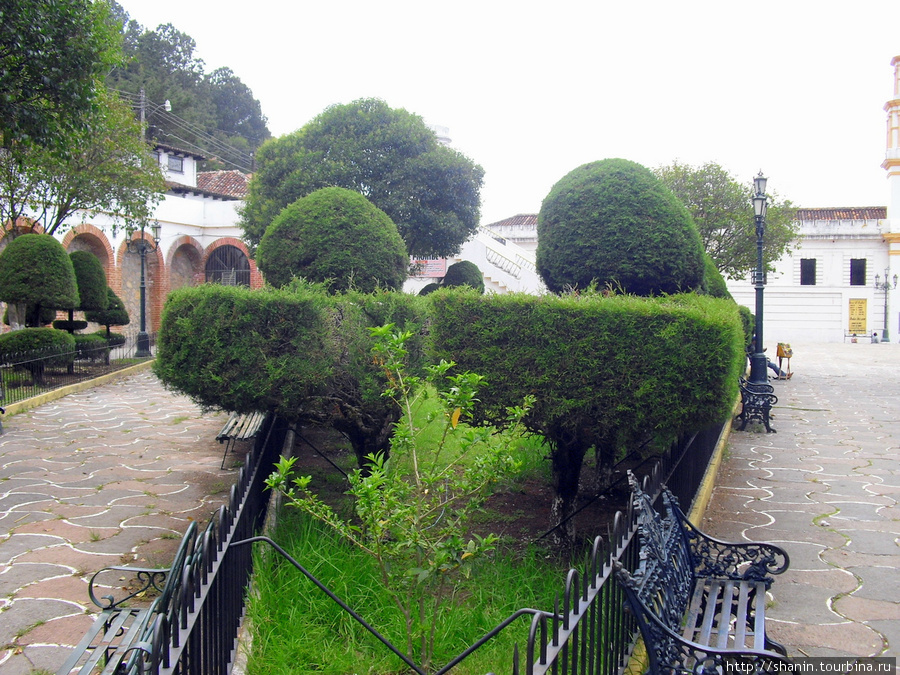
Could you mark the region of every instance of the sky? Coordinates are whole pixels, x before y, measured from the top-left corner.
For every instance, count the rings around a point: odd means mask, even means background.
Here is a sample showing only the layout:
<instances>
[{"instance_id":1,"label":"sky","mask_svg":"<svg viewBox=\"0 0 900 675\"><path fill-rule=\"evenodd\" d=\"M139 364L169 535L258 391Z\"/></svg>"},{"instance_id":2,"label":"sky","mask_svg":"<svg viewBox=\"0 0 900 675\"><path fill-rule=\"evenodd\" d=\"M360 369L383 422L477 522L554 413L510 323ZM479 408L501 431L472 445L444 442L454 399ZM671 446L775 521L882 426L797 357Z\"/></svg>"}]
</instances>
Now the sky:
<instances>
[{"instance_id":1,"label":"sky","mask_svg":"<svg viewBox=\"0 0 900 675\"><path fill-rule=\"evenodd\" d=\"M131 17L150 30L168 22L194 39L207 72L226 65L255 93L274 137L297 130L329 106L372 96L421 116L429 123L449 128L452 146L485 168L481 222L486 225L520 213L535 213L556 181L583 163L613 157L625 158L652 168L677 162L698 166L713 161L746 184L761 170L768 178L768 192L802 207L886 206L890 195L884 169L886 116L883 105L893 97L892 57L900 55L900 0L775 0L589 1L423 0L299 0L118 0Z\"/></svg>"}]
</instances>

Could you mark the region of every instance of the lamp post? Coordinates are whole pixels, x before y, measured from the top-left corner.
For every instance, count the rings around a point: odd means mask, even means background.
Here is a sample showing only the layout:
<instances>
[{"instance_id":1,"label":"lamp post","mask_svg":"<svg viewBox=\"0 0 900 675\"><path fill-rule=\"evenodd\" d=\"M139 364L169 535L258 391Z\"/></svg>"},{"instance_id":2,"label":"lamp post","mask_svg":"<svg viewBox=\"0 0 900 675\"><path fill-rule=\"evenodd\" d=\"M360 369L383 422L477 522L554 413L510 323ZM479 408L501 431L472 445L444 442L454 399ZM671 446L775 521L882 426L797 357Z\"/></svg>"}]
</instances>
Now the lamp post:
<instances>
[{"instance_id":1,"label":"lamp post","mask_svg":"<svg viewBox=\"0 0 900 675\"><path fill-rule=\"evenodd\" d=\"M875 289L884 292L885 296L884 303L884 323L882 337L882 342L889 342L888 300L890 291L897 288L898 280L898 274L893 275L892 284L889 280L889 269L885 268L884 282L880 282L880 275L875 274Z\"/></svg>"},{"instance_id":2,"label":"lamp post","mask_svg":"<svg viewBox=\"0 0 900 675\"><path fill-rule=\"evenodd\" d=\"M150 242L146 240L144 222L141 227L141 238L137 240L131 240L127 242L127 248L130 253L140 253L140 328L137 338L137 347L135 356L141 358L151 356L149 335L146 330L146 252L151 247L151 241L155 243L159 239L161 227L158 222L151 226L152 238Z\"/></svg>"},{"instance_id":3,"label":"lamp post","mask_svg":"<svg viewBox=\"0 0 900 675\"><path fill-rule=\"evenodd\" d=\"M758 176L754 178L754 187L755 193L752 199L753 204L757 244L757 266L753 276L756 295L755 328L755 350L751 357L750 370L750 382L754 384L767 384L767 361L764 351L763 329L764 299L763 295L766 279L763 257L763 247L765 231L765 220L767 208L767 196L765 192L767 180L760 171Z\"/></svg>"}]
</instances>

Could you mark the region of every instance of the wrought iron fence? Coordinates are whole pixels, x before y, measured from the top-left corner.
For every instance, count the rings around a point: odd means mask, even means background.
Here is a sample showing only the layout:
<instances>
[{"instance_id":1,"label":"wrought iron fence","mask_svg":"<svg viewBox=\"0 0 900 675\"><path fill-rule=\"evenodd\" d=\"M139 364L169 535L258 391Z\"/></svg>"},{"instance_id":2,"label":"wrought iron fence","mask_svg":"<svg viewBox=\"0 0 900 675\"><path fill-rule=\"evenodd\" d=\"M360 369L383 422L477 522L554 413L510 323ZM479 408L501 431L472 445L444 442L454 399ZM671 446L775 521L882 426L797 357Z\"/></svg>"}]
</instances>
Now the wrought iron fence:
<instances>
[{"instance_id":1,"label":"wrought iron fence","mask_svg":"<svg viewBox=\"0 0 900 675\"><path fill-rule=\"evenodd\" d=\"M250 538L260 529L265 519L269 502L264 483L283 445L286 428L270 414L231 491L229 503L223 506L198 539L195 554L186 568L180 593L167 613L155 616L147 639L127 671L131 675L228 675L235 655L245 596L252 572L252 552L249 546L230 546L231 542Z\"/></svg>"},{"instance_id":2,"label":"wrought iron fence","mask_svg":"<svg viewBox=\"0 0 900 675\"><path fill-rule=\"evenodd\" d=\"M116 335L109 341L78 342L75 347L54 347L24 352L10 352L0 353L0 405L21 401L55 389L91 379L123 368L147 359L136 357L138 333L132 332L124 335ZM149 334L151 351L155 352L156 334Z\"/></svg>"},{"instance_id":3,"label":"wrought iron fence","mask_svg":"<svg viewBox=\"0 0 900 675\"><path fill-rule=\"evenodd\" d=\"M635 571L638 560L637 519L629 502L622 511L616 513L607 538L597 537L583 570L570 569L563 590L557 597L553 614L534 616L526 645L524 671L528 675L542 675L549 672L577 675L611 675L621 672L628 663L637 639L637 625L633 617L625 611L623 591L612 572L616 561L629 571ZM722 424L711 427L675 445L643 474L644 491L657 499L664 482L686 508L692 503L701 483L723 428ZM518 675L522 668L517 654L514 658L513 674Z\"/></svg>"}]
</instances>

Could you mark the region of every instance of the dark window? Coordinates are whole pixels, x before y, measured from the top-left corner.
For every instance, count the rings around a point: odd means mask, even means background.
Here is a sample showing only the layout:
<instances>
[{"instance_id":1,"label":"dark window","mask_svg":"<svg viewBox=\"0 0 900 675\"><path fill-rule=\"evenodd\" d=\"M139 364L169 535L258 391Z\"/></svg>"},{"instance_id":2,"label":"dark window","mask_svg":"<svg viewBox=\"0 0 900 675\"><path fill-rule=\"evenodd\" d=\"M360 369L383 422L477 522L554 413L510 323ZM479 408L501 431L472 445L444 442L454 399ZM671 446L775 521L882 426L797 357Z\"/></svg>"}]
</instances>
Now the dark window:
<instances>
[{"instance_id":1,"label":"dark window","mask_svg":"<svg viewBox=\"0 0 900 675\"><path fill-rule=\"evenodd\" d=\"M800 259L800 285L816 285L816 259Z\"/></svg>"},{"instance_id":2,"label":"dark window","mask_svg":"<svg viewBox=\"0 0 900 675\"><path fill-rule=\"evenodd\" d=\"M225 245L213 250L206 264L206 282L234 286L239 285L250 286L250 264L245 254L238 248L229 245Z\"/></svg>"},{"instance_id":3,"label":"dark window","mask_svg":"<svg viewBox=\"0 0 900 675\"><path fill-rule=\"evenodd\" d=\"M168 169L174 172L183 173L183 159L184 158L172 155L168 155Z\"/></svg>"},{"instance_id":4,"label":"dark window","mask_svg":"<svg viewBox=\"0 0 900 675\"><path fill-rule=\"evenodd\" d=\"M851 259L850 263L850 285L855 286L866 286L866 259Z\"/></svg>"}]
</instances>

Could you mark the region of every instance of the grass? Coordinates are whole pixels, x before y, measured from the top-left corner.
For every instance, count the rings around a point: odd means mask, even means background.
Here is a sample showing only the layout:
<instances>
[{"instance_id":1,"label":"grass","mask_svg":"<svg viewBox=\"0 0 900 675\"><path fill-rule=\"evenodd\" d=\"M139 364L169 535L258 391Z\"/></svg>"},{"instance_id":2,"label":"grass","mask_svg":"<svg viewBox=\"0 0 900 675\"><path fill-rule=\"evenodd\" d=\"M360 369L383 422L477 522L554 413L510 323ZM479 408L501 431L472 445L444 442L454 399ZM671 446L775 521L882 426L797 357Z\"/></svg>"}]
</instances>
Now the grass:
<instances>
[{"instance_id":1,"label":"grass","mask_svg":"<svg viewBox=\"0 0 900 675\"><path fill-rule=\"evenodd\" d=\"M273 675L295 673L405 673L404 664L296 569L270 549L257 549L253 592L247 609L253 633L252 652L247 669L248 675ZM520 607L553 608L553 594L563 580L560 570L538 548L514 552L499 550L465 584L454 602L454 609L440 627L435 658L436 665L446 663ZM371 558L327 532L293 509L285 509L280 515L273 538L316 577L402 651L404 631L400 614L382 586ZM523 617L453 670L455 675L510 672L513 644L525 645L530 622ZM547 583L548 576L561 582Z\"/></svg>"}]
</instances>

